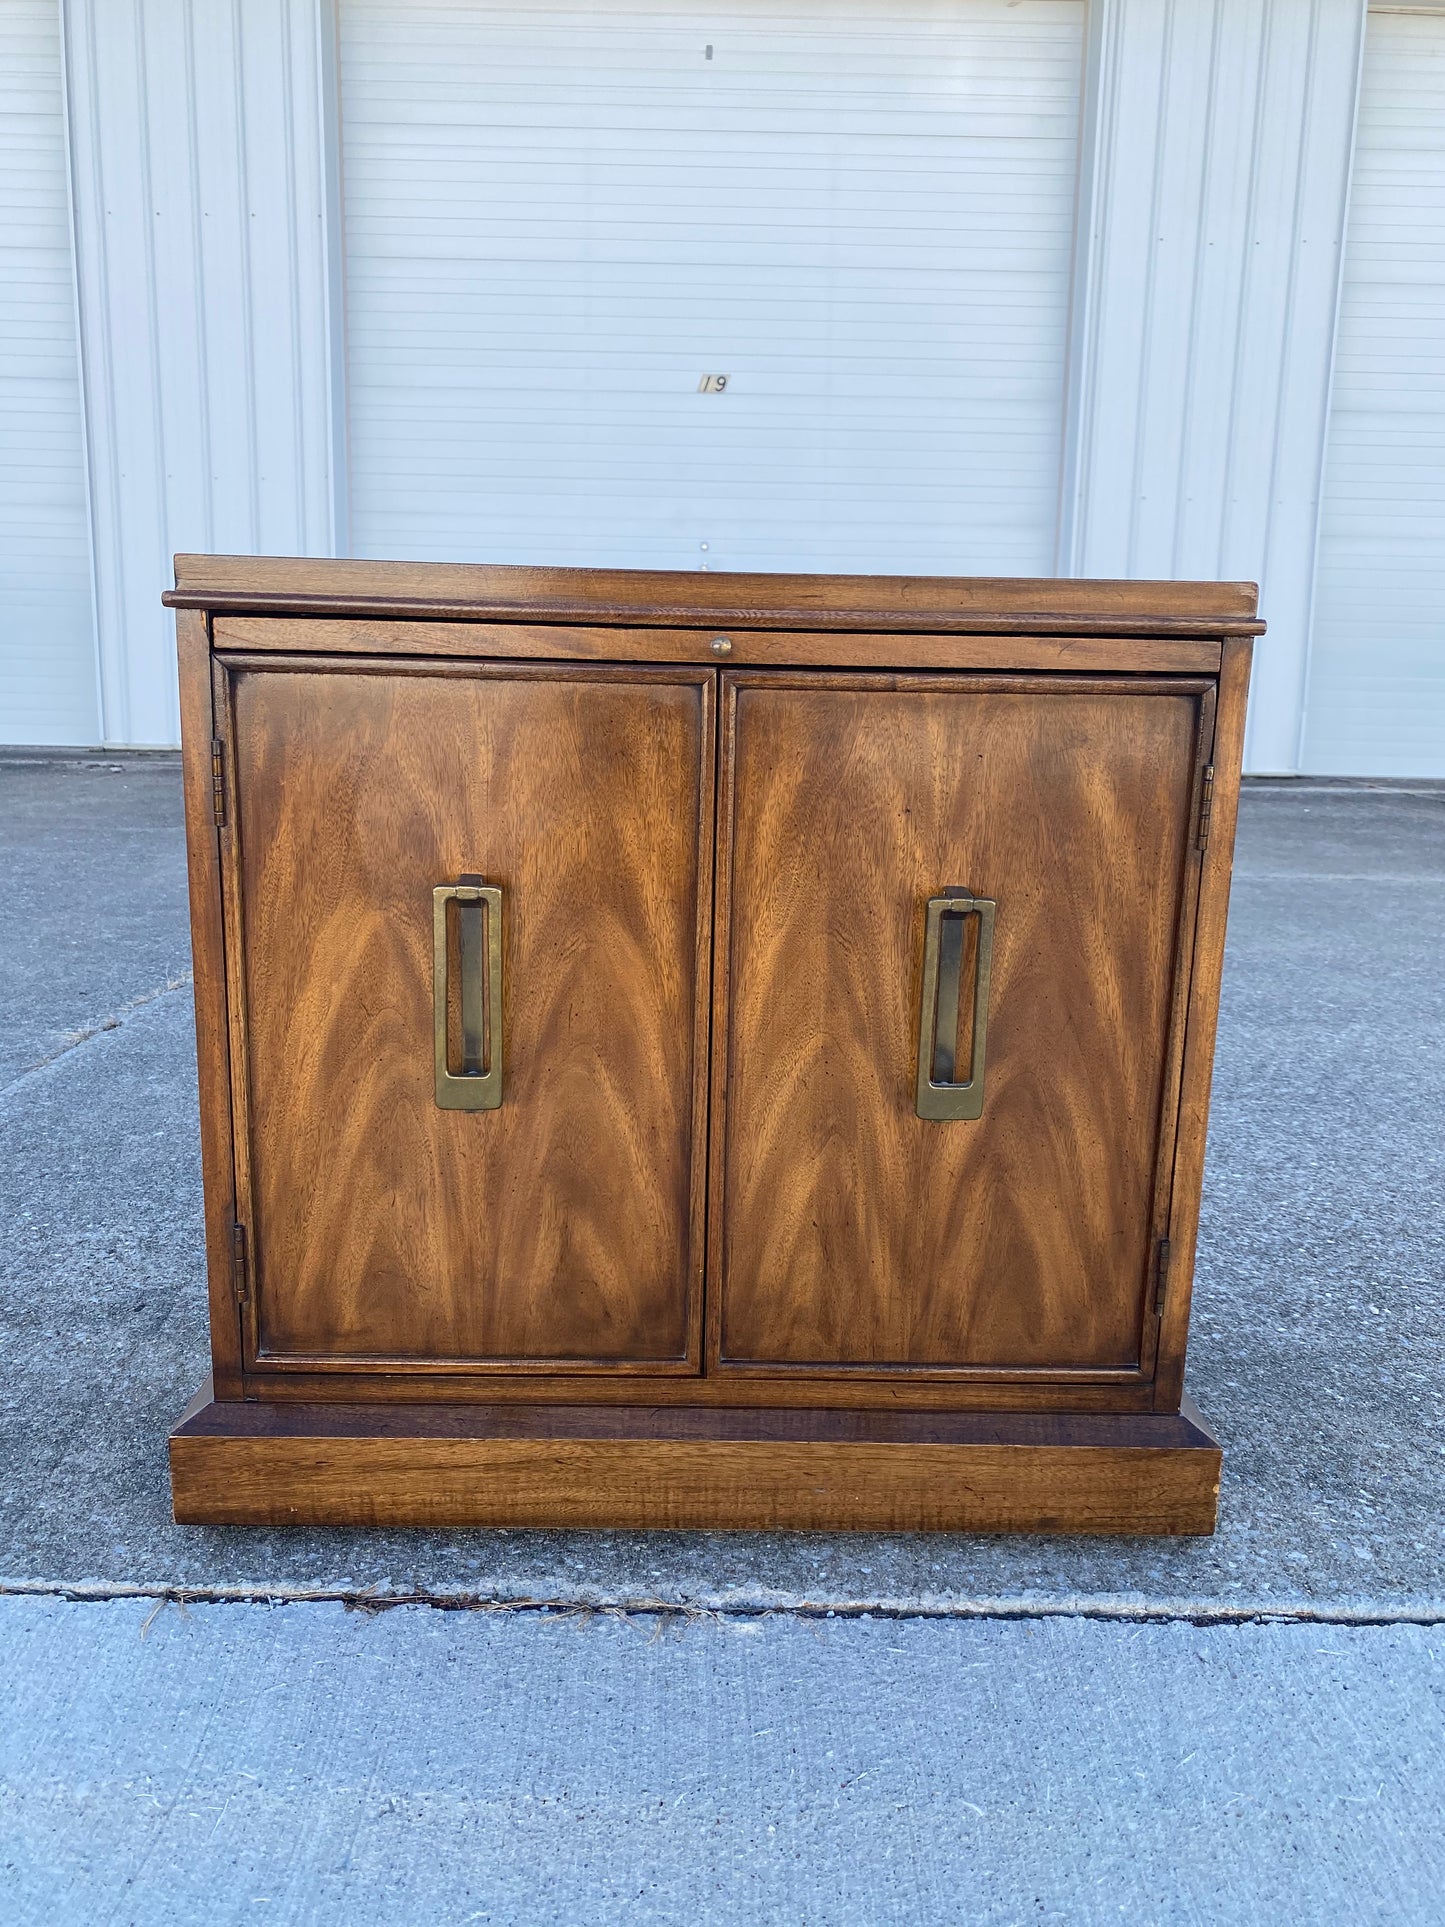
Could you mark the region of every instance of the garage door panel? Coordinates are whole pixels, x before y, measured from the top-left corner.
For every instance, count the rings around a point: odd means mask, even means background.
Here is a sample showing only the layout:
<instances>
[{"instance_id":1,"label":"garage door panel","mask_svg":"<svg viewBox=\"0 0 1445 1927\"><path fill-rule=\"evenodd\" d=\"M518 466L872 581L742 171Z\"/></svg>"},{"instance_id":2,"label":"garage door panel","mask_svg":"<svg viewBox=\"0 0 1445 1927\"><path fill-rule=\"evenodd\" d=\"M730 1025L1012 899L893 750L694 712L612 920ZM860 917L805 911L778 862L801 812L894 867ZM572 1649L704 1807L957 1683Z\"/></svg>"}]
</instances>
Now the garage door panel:
<instances>
[{"instance_id":1,"label":"garage door panel","mask_svg":"<svg viewBox=\"0 0 1445 1927\"><path fill-rule=\"evenodd\" d=\"M1445 304L1445 15L1370 13L1368 23L1328 439L1303 760L1306 769L1335 775L1445 776Z\"/></svg>"},{"instance_id":2,"label":"garage door panel","mask_svg":"<svg viewBox=\"0 0 1445 1927\"><path fill-rule=\"evenodd\" d=\"M629 566L1043 572L1053 567L1084 10L1072 0L951 0L886 7L877 0L804 0L781 16L769 0L712 10L629 5L563 9L342 0L341 35L353 548L360 554ZM697 392L708 373L729 377L724 395Z\"/></svg>"},{"instance_id":3,"label":"garage door panel","mask_svg":"<svg viewBox=\"0 0 1445 1927\"><path fill-rule=\"evenodd\" d=\"M8 0L0 9L0 742L20 744L91 744L98 736L87 509L72 259L68 213L58 5L55 0Z\"/></svg>"}]
</instances>

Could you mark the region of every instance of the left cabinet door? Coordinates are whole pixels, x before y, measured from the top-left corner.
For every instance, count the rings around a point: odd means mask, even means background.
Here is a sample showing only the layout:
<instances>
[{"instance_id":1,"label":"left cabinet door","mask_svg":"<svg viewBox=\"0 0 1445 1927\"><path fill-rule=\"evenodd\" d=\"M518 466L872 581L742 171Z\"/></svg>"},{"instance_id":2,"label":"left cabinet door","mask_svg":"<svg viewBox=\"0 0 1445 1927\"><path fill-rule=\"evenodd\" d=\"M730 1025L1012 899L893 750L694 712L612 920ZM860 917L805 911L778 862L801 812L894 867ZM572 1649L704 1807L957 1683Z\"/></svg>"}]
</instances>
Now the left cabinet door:
<instances>
[{"instance_id":1,"label":"left cabinet door","mask_svg":"<svg viewBox=\"0 0 1445 1927\"><path fill-rule=\"evenodd\" d=\"M709 671L349 661L218 655L215 692L231 790L222 846L238 1210L249 1239L252 1286L244 1310L246 1367L257 1370L689 1372L699 1370L714 720ZM493 1108L450 1108L437 1073L436 1002L443 1004L448 1074L502 1065ZM470 879L500 891L460 917L435 891ZM436 914L443 918L445 967L433 953Z\"/></svg>"}]
</instances>

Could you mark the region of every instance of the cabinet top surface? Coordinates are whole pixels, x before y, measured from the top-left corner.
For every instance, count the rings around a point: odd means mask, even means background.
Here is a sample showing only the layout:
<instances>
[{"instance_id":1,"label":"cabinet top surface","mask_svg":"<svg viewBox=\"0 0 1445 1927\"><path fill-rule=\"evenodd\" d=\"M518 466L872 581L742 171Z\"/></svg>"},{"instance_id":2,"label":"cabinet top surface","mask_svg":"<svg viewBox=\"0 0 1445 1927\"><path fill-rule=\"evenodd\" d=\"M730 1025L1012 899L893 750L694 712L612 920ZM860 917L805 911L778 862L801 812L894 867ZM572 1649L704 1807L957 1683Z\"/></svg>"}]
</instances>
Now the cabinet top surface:
<instances>
[{"instance_id":1,"label":"cabinet top surface","mask_svg":"<svg viewBox=\"0 0 1445 1927\"><path fill-rule=\"evenodd\" d=\"M1130 636L1220 636L1261 634L1255 583L1081 579L779 574L524 567L495 564L449 564L269 557L177 555L174 587L162 597L168 606L234 613L354 616L659 627L713 626L981 634L1019 632Z\"/></svg>"}]
</instances>

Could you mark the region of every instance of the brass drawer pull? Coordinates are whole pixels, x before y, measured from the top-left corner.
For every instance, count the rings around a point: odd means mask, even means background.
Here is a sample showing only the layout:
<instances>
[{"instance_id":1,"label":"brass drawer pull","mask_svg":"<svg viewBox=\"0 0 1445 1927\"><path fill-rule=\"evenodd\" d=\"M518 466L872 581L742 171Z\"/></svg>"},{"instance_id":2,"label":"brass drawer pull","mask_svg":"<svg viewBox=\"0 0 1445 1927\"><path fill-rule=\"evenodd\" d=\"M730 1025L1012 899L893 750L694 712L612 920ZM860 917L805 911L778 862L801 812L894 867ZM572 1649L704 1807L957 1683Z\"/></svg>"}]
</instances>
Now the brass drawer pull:
<instances>
[{"instance_id":1,"label":"brass drawer pull","mask_svg":"<svg viewBox=\"0 0 1445 1927\"><path fill-rule=\"evenodd\" d=\"M455 884L433 889L434 933L433 967L435 1100L440 1108L452 1110L489 1110L501 1107L503 1092L503 1015L502 892L500 886L485 884L479 876L461 876ZM460 1035L459 1070L451 1069L449 972L450 942L448 904L456 902L456 954Z\"/></svg>"},{"instance_id":2,"label":"brass drawer pull","mask_svg":"<svg viewBox=\"0 0 1445 1927\"><path fill-rule=\"evenodd\" d=\"M931 1120L977 1119L982 1115L992 945L996 902L955 888L927 900L917 1067L916 1114ZM968 1079L959 1081L957 1061L959 1008L966 918L978 918Z\"/></svg>"}]
</instances>

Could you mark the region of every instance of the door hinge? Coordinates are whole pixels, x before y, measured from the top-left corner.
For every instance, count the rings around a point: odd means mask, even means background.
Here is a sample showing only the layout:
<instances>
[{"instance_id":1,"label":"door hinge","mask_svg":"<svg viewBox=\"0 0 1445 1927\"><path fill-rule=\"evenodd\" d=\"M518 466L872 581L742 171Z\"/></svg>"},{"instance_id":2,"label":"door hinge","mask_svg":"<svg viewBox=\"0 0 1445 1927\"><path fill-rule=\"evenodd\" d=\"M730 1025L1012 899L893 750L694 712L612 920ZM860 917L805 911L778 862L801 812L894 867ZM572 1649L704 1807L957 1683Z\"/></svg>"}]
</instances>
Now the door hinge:
<instances>
[{"instance_id":1,"label":"door hinge","mask_svg":"<svg viewBox=\"0 0 1445 1927\"><path fill-rule=\"evenodd\" d=\"M1170 1241L1166 1238L1159 1241L1156 1258L1154 1309L1156 1317L1162 1317L1167 1293L1170 1256Z\"/></svg>"},{"instance_id":2,"label":"door hinge","mask_svg":"<svg viewBox=\"0 0 1445 1927\"><path fill-rule=\"evenodd\" d=\"M1197 848L1202 852L1208 848L1212 814L1215 770L1212 763L1205 767L1202 778L1197 840Z\"/></svg>"},{"instance_id":3,"label":"door hinge","mask_svg":"<svg viewBox=\"0 0 1445 1927\"><path fill-rule=\"evenodd\" d=\"M246 1231L244 1226L237 1222L231 1227L233 1286L236 1298L240 1301L245 1301L249 1294L249 1273Z\"/></svg>"},{"instance_id":4,"label":"door hinge","mask_svg":"<svg viewBox=\"0 0 1445 1927\"><path fill-rule=\"evenodd\" d=\"M226 823L226 800L223 741L218 737L213 737L211 748L212 792L214 822L219 827Z\"/></svg>"}]
</instances>

